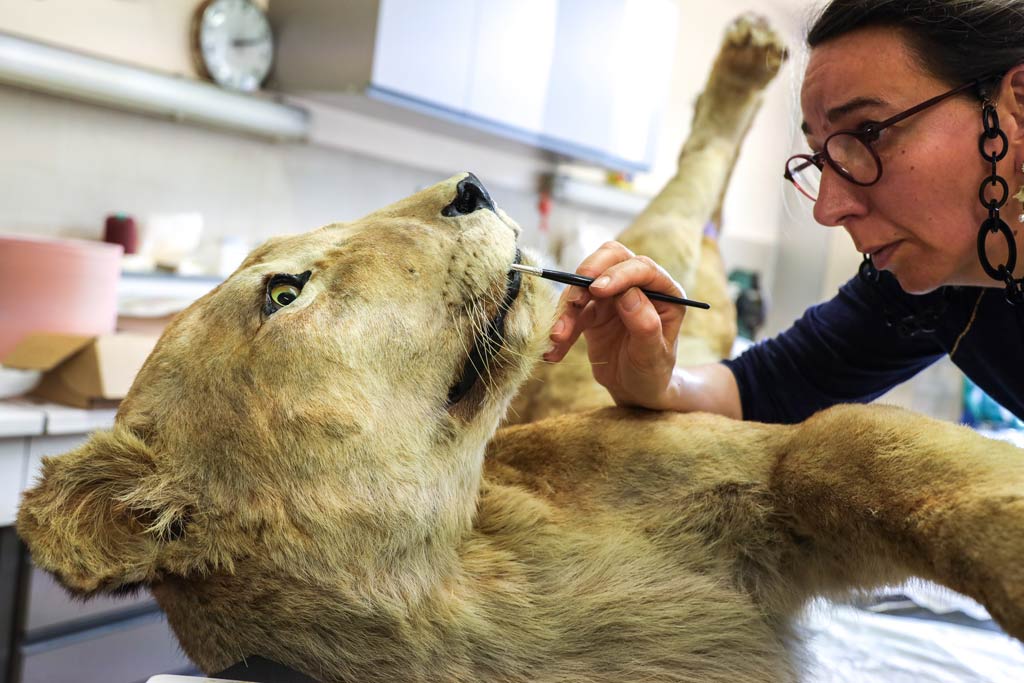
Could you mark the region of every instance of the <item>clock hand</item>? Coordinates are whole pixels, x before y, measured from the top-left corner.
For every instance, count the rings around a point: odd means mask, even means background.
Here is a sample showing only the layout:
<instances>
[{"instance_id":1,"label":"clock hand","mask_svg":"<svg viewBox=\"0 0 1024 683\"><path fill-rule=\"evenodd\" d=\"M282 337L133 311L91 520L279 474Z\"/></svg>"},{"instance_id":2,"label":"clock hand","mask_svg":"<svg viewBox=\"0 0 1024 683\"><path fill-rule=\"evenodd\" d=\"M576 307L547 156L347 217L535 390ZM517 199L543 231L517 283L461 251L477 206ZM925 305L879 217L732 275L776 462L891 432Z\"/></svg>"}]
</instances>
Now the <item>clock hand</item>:
<instances>
[{"instance_id":1,"label":"clock hand","mask_svg":"<svg viewBox=\"0 0 1024 683\"><path fill-rule=\"evenodd\" d=\"M232 46L237 47L247 47L260 44L264 41L264 37L256 37L254 38L240 38L231 40Z\"/></svg>"}]
</instances>

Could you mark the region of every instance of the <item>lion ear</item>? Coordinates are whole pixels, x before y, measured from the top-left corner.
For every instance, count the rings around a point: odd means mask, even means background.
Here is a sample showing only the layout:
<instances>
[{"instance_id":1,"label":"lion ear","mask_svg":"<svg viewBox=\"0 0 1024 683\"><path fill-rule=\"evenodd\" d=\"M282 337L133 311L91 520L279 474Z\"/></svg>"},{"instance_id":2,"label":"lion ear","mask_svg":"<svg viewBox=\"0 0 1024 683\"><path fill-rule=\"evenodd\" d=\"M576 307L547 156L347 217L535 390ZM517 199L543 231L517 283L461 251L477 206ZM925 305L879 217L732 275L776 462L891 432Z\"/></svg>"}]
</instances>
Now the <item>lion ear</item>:
<instances>
[{"instance_id":1,"label":"lion ear","mask_svg":"<svg viewBox=\"0 0 1024 683\"><path fill-rule=\"evenodd\" d=\"M70 591L85 596L101 591L122 592L152 581L157 575L157 557L163 543L176 539L183 529L188 507L167 498L170 486L161 485L153 452L142 440L126 429L96 433L85 445L62 456L44 458L40 480L22 498L17 520L17 532L26 543L36 564L54 575Z\"/></svg>"}]
</instances>

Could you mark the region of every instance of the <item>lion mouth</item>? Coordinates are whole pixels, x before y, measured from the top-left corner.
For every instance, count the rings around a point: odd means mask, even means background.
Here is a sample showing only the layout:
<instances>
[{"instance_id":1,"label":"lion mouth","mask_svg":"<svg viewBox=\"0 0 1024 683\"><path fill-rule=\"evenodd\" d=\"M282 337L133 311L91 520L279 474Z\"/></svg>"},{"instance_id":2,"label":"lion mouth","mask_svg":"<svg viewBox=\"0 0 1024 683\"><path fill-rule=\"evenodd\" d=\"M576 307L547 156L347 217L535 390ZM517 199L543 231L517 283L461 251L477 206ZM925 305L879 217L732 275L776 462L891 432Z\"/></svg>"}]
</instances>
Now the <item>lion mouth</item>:
<instances>
[{"instance_id":1,"label":"lion mouth","mask_svg":"<svg viewBox=\"0 0 1024 683\"><path fill-rule=\"evenodd\" d=\"M505 293L496 313L488 322L483 333L474 340L474 344L465 362L459 379L449 390L447 401L449 407L461 401L476 384L502 346L504 339L506 316L519 294L522 275L517 271L509 269L507 279ZM513 263L521 263L521 253L517 247Z\"/></svg>"}]
</instances>

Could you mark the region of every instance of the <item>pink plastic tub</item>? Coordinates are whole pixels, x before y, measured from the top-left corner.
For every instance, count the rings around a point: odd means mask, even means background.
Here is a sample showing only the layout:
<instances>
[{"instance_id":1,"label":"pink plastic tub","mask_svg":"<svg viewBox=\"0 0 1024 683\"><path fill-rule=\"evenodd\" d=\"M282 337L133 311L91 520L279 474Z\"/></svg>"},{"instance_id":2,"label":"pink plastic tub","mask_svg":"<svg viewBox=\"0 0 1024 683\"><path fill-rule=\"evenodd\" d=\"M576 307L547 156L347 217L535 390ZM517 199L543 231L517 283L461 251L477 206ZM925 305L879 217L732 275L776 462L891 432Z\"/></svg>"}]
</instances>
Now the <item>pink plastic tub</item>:
<instances>
[{"instance_id":1,"label":"pink plastic tub","mask_svg":"<svg viewBox=\"0 0 1024 683\"><path fill-rule=\"evenodd\" d=\"M91 335L114 332L117 316L117 291L123 247L119 245L68 239L52 239L23 235L0 235L0 359L28 333L38 331Z\"/></svg>"}]
</instances>

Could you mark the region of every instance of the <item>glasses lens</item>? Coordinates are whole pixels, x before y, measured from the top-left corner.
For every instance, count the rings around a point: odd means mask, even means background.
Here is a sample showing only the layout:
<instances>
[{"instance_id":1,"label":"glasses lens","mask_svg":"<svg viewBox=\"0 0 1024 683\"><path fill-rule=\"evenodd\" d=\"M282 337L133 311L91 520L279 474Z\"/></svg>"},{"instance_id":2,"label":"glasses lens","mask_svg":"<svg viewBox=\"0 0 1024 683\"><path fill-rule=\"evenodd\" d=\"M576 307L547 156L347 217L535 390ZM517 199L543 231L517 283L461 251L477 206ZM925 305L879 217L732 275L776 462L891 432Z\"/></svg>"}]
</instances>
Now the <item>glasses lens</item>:
<instances>
[{"instance_id":1,"label":"glasses lens","mask_svg":"<svg viewBox=\"0 0 1024 683\"><path fill-rule=\"evenodd\" d=\"M865 185L873 183L878 179L880 172L878 161L866 143L857 135L845 133L837 133L826 140L826 154L831 160L835 169L850 180Z\"/></svg>"},{"instance_id":2,"label":"glasses lens","mask_svg":"<svg viewBox=\"0 0 1024 683\"><path fill-rule=\"evenodd\" d=\"M787 163L787 170L793 183L799 191L812 200L817 198L821 177L821 170L805 156L794 156Z\"/></svg>"}]
</instances>

